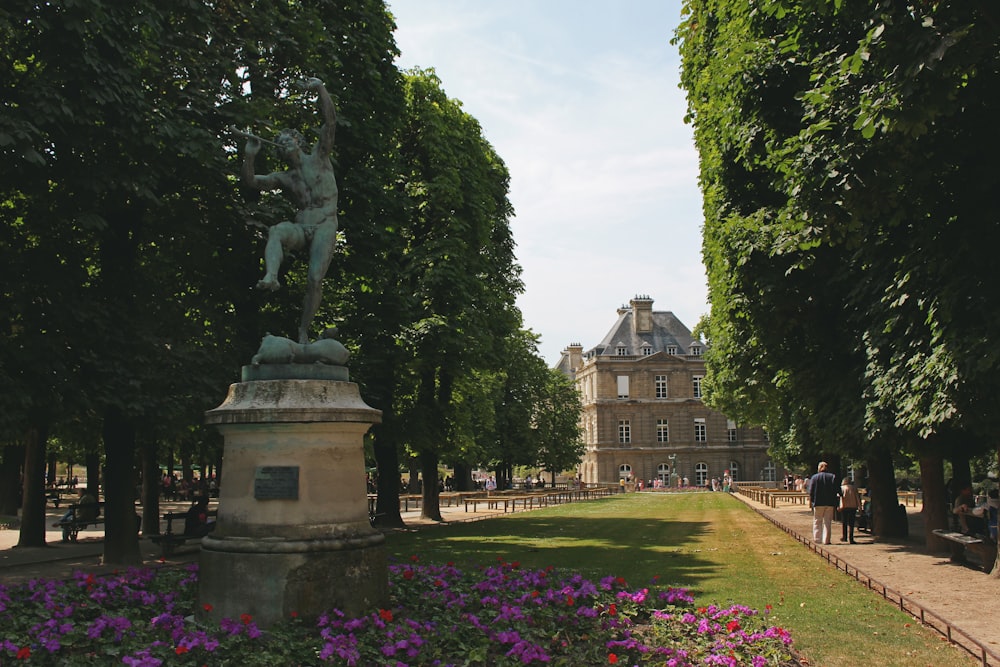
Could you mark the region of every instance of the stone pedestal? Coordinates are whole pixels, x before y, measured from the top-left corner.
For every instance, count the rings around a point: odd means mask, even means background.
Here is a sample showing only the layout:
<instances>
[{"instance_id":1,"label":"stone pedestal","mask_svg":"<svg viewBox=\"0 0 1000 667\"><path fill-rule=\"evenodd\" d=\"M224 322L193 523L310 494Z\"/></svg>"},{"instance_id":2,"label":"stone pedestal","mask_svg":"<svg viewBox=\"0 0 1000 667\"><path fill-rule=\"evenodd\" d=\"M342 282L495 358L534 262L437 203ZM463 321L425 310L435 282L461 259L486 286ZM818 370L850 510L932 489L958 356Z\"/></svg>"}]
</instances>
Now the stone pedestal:
<instances>
[{"instance_id":1,"label":"stone pedestal","mask_svg":"<svg viewBox=\"0 0 1000 667\"><path fill-rule=\"evenodd\" d=\"M369 524L362 439L371 425L380 422L381 412L364 404L355 383L332 380L277 379L246 381L232 385L224 404L206 413L206 423L216 425L224 436L224 457L217 526L203 541L200 559L199 613L202 620L214 622L248 613L261 628L296 615L307 620L335 607L350 615L360 615L387 605L388 589L384 536Z\"/></svg>"}]
</instances>

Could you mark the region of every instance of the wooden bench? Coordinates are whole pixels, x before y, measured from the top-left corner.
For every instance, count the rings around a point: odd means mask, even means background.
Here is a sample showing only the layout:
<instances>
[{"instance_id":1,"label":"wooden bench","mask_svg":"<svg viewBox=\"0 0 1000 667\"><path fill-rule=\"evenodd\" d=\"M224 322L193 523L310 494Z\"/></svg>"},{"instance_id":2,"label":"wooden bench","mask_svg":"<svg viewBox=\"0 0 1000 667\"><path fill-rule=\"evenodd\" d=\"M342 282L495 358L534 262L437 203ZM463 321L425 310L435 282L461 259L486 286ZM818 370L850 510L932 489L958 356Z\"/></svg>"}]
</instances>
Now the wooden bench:
<instances>
[{"instance_id":1,"label":"wooden bench","mask_svg":"<svg viewBox=\"0 0 1000 667\"><path fill-rule=\"evenodd\" d=\"M76 504L71 504L69 508L73 513L73 517L67 521L60 521L53 525L63 528L63 541L77 542L79 531L89 527L94 527L104 524L103 510L104 506L103 502L96 503ZM81 508L92 509L96 507L97 511L95 517L86 519L78 518L78 514Z\"/></svg>"},{"instance_id":2,"label":"wooden bench","mask_svg":"<svg viewBox=\"0 0 1000 667\"><path fill-rule=\"evenodd\" d=\"M195 535L185 534L183 530L179 533L174 533L172 525L174 521L179 521L183 525L189 513L185 512L176 512L164 513L162 518L166 521L166 530L163 534L151 536L151 542L159 545L161 550L161 555L165 558L174 554L177 548L189 541L201 540L202 535ZM206 514L208 518L217 517L217 510L209 510Z\"/></svg>"},{"instance_id":3,"label":"wooden bench","mask_svg":"<svg viewBox=\"0 0 1000 667\"><path fill-rule=\"evenodd\" d=\"M965 551L969 551L976 555L981 563L982 570L987 573L992 572L997 556L997 549L996 544L990 541L956 532L940 529L936 529L932 532L937 536L951 543L951 562L966 563Z\"/></svg>"}]
</instances>

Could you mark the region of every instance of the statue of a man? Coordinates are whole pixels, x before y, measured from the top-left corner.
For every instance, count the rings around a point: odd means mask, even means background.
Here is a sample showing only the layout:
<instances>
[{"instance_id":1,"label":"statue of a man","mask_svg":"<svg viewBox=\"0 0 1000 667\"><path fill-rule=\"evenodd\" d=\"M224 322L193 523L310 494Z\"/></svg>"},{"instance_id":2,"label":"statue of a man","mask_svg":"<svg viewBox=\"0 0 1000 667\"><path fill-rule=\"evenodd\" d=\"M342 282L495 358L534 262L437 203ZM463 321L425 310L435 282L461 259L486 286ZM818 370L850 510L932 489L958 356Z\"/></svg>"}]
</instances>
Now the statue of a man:
<instances>
[{"instance_id":1,"label":"statue of a man","mask_svg":"<svg viewBox=\"0 0 1000 667\"><path fill-rule=\"evenodd\" d=\"M320 136L310 153L305 150L305 139L298 131L285 129L280 132L275 143L288 166L287 170L261 175L255 173L254 160L261 147L261 139L248 134L241 179L246 186L261 190L280 190L299 208L293 222L284 221L270 227L264 255L265 275L257 284L257 288L272 291L281 288L277 276L286 254L291 251L308 249L308 274L301 321L298 333L300 344L308 343L310 326L321 301L322 283L334 254L338 224L338 190L331 158L336 129L336 111L325 85L317 77L304 80L304 88L317 92L324 123L320 130Z\"/></svg>"}]
</instances>

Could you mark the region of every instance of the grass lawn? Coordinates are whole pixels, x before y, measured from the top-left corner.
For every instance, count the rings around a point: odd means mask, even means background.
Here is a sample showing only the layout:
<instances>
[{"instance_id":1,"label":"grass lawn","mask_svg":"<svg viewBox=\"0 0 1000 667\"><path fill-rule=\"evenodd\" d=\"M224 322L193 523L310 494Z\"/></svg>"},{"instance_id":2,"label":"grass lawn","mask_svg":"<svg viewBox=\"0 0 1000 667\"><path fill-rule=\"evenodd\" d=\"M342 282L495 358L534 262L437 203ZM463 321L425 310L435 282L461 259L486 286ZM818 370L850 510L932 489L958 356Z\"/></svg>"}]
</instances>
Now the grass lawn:
<instances>
[{"instance_id":1,"label":"grass lawn","mask_svg":"<svg viewBox=\"0 0 1000 667\"><path fill-rule=\"evenodd\" d=\"M726 493L632 494L601 500L564 505L482 521L387 534L387 548L391 559L408 559L415 554L425 563L487 564L499 559L518 562L525 568L557 567L577 571L594 580L607 575L624 576L632 587L673 585L690 589L698 605L739 603L761 610L771 604L771 622L791 630L795 648L814 665L828 667L864 665L950 667L977 664L968 654L947 644L936 632L923 628L908 615L830 565Z\"/></svg>"}]
</instances>

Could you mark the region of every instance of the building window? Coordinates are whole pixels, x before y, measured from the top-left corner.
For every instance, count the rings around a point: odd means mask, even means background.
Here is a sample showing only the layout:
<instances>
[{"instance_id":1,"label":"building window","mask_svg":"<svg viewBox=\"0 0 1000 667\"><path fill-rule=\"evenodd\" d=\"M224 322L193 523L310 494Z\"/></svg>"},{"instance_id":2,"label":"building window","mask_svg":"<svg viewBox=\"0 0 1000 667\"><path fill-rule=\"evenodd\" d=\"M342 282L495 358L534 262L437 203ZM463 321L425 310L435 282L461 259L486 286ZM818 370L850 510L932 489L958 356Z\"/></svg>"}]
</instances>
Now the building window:
<instances>
[{"instance_id":1,"label":"building window","mask_svg":"<svg viewBox=\"0 0 1000 667\"><path fill-rule=\"evenodd\" d=\"M629 399L629 376L617 376L617 397L620 399Z\"/></svg>"},{"instance_id":2,"label":"building window","mask_svg":"<svg viewBox=\"0 0 1000 667\"><path fill-rule=\"evenodd\" d=\"M667 354L670 355L676 355L677 353L677 346L675 345L668 345L666 349Z\"/></svg>"},{"instance_id":3,"label":"building window","mask_svg":"<svg viewBox=\"0 0 1000 667\"><path fill-rule=\"evenodd\" d=\"M707 464L703 462L698 462L695 467L695 482L697 486L706 486L708 479L708 468Z\"/></svg>"},{"instance_id":4,"label":"building window","mask_svg":"<svg viewBox=\"0 0 1000 667\"><path fill-rule=\"evenodd\" d=\"M660 399L664 399L668 397L668 390L667 375L657 375L655 378L655 398Z\"/></svg>"},{"instance_id":5,"label":"building window","mask_svg":"<svg viewBox=\"0 0 1000 667\"><path fill-rule=\"evenodd\" d=\"M626 347L624 346L618 346L616 349L616 354L619 356L627 356L628 352Z\"/></svg>"},{"instance_id":6,"label":"building window","mask_svg":"<svg viewBox=\"0 0 1000 667\"><path fill-rule=\"evenodd\" d=\"M739 473L739 464L735 461L731 461L729 470L730 476L733 482L740 480Z\"/></svg>"},{"instance_id":7,"label":"building window","mask_svg":"<svg viewBox=\"0 0 1000 667\"><path fill-rule=\"evenodd\" d=\"M652 347L648 346L643 346L641 350L643 356L648 356L652 354L653 352Z\"/></svg>"},{"instance_id":8,"label":"building window","mask_svg":"<svg viewBox=\"0 0 1000 667\"><path fill-rule=\"evenodd\" d=\"M694 356L701 356L702 352L702 347L699 345L693 345L691 348L691 355Z\"/></svg>"},{"instance_id":9,"label":"building window","mask_svg":"<svg viewBox=\"0 0 1000 667\"><path fill-rule=\"evenodd\" d=\"M728 442L737 442L737 430L735 422L731 420L727 420L727 426Z\"/></svg>"},{"instance_id":10,"label":"building window","mask_svg":"<svg viewBox=\"0 0 1000 667\"><path fill-rule=\"evenodd\" d=\"M620 479L627 479L631 478L632 472L632 467L628 464L622 464L619 468L619 475Z\"/></svg>"},{"instance_id":11,"label":"building window","mask_svg":"<svg viewBox=\"0 0 1000 667\"><path fill-rule=\"evenodd\" d=\"M668 419L657 419L656 426L656 442L663 443L669 442L669 436Z\"/></svg>"},{"instance_id":12,"label":"building window","mask_svg":"<svg viewBox=\"0 0 1000 667\"><path fill-rule=\"evenodd\" d=\"M657 478L665 485L669 485L670 473L670 468L668 464L664 464L660 463L657 468Z\"/></svg>"},{"instance_id":13,"label":"building window","mask_svg":"<svg viewBox=\"0 0 1000 667\"><path fill-rule=\"evenodd\" d=\"M703 443L707 442L707 436L705 419L701 418L694 419L694 438L696 443Z\"/></svg>"},{"instance_id":14,"label":"building window","mask_svg":"<svg viewBox=\"0 0 1000 667\"><path fill-rule=\"evenodd\" d=\"M776 482L776 469L775 465L772 461L768 460L765 465L762 471L762 481L771 482Z\"/></svg>"},{"instance_id":15,"label":"building window","mask_svg":"<svg viewBox=\"0 0 1000 667\"><path fill-rule=\"evenodd\" d=\"M693 394L694 398L702 398L702 384L703 376L693 376L692 380L693 384Z\"/></svg>"},{"instance_id":16,"label":"building window","mask_svg":"<svg viewBox=\"0 0 1000 667\"><path fill-rule=\"evenodd\" d=\"M622 419L618 421L618 426L619 444L627 444L631 442L630 425L630 421L626 419Z\"/></svg>"}]
</instances>

